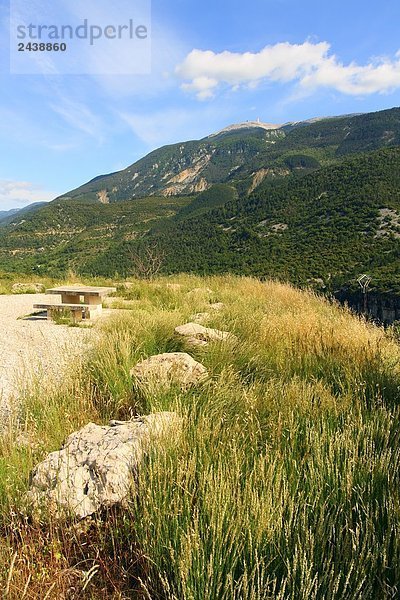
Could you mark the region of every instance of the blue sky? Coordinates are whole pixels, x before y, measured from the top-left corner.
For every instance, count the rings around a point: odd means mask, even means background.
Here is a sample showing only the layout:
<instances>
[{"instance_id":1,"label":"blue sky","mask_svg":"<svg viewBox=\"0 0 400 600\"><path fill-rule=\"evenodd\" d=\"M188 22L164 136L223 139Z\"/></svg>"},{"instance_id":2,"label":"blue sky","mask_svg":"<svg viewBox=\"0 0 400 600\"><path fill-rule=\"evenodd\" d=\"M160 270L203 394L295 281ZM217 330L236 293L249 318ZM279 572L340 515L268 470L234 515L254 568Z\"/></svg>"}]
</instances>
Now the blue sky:
<instances>
[{"instance_id":1,"label":"blue sky","mask_svg":"<svg viewBox=\"0 0 400 600\"><path fill-rule=\"evenodd\" d=\"M319 116L372 111L400 105L400 3L390 0L378 4L352 0L324 3L311 0L231 0L225 3L214 0L152 0L152 69L148 75L12 75L9 68L8 2L0 0L0 210L22 206L35 201L52 199L98 175L124 168L156 147L184 140L200 138L229 124L259 118L264 122L280 123ZM53 0L53 6L68 0ZM113 9L108 1L111 18Z\"/></svg>"}]
</instances>

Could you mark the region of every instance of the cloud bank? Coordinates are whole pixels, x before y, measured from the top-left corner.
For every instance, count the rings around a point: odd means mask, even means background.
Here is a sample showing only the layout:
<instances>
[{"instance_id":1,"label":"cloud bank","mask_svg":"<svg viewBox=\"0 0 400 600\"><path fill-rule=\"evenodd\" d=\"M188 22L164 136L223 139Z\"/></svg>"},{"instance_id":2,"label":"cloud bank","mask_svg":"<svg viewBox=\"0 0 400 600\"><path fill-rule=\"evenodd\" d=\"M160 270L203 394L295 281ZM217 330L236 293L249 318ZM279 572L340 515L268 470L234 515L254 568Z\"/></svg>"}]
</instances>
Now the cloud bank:
<instances>
[{"instance_id":1,"label":"cloud bank","mask_svg":"<svg viewBox=\"0 0 400 600\"><path fill-rule=\"evenodd\" d=\"M8 210L14 208L21 208L32 203L45 201L49 201L55 198L58 194L42 189L40 186L24 181L0 180L0 210Z\"/></svg>"},{"instance_id":2,"label":"cloud bank","mask_svg":"<svg viewBox=\"0 0 400 600\"><path fill-rule=\"evenodd\" d=\"M220 87L224 86L233 89L243 86L253 87L264 81L283 83L295 83L305 92L312 92L319 88L330 88L347 95L367 95L377 93L388 93L400 87L400 49L393 58L385 57L377 58L364 65L359 65L354 62L345 65L330 51L331 47L328 42L313 43L308 41L301 44L280 43L266 47L257 53L235 53L227 51L217 53L195 49L191 51L176 69L177 76L183 81L182 89L194 93L200 101L212 98Z\"/></svg>"}]
</instances>

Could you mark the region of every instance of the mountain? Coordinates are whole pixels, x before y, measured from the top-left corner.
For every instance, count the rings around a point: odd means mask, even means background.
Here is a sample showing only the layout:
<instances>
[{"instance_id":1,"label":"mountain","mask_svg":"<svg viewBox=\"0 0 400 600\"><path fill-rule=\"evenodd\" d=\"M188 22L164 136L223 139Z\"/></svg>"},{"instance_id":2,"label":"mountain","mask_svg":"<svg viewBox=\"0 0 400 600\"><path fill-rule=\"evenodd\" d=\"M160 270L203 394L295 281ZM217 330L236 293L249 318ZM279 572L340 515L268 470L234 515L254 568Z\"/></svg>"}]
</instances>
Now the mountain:
<instances>
[{"instance_id":1,"label":"mountain","mask_svg":"<svg viewBox=\"0 0 400 600\"><path fill-rule=\"evenodd\" d=\"M0 211L0 222L9 217L10 217L19 211L19 209L9 209L11 210L4 211Z\"/></svg>"},{"instance_id":2,"label":"mountain","mask_svg":"<svg viewBox=\"0 0 400 600\"><path fill-rule=\"evenodd\" d=\"M216 183L229 183L248 176L253 172L258 157L262 156L275 142L286 135L279 130L268 130L258 127L221 134L216 137L166 146L149 154L123 171L98 177L81 187L61 197L65 199L81 199L100 202L106 204L139 197L156 195L171 196L192 194L204 191ZM276 174L285 174L289 170L283 165L277 165L274 170Z\"/></svg>"},{"instance_id":3,"label":"mountain","mask_svg":"<svg viewBox=\"0 0 400 600\"><path fill-rule=\"evenodd\" d=\"M18 209L12 209L8 211L0 211L0 226L6 225L15 221L15 219L27 214L35 211L48 203L46 202L37 202Z\"/></svg>"},{"instance_id":4,"label":"mountain","mask_svg":"<svg viewBox=\"0 0 400 600\"><path fill-rule=\"evenodd\" d=\"M140 253L161 252L164 272L235 273L278 278L331 291L354 284L358 274L370 272L376 290L400 293L399 267L400 261L400 108L374 113L321 119L275 126L254 122L230 126L201 140L167 146L154 151L130 167L117 173L101 176L46 205L0 227L0 269L58 274L71 267L85 274L106 275L127 275L133 272L132 257Z\"/></svg>"},{"instance_id":5,"label":"mountain","mask_svg":"<svg viewBox=\"0 0 400 600\"><path fill-rule=\"evenodd\" d=\"M301 169L314 169L333 162L342 156L400 144L400 108L363 115L350 115L282 125L274 125L256 122L248 122L228 127L201 140L185 142L162 147L121 171L97 177L86 184L65 194L60 198L111 203L139 197L159 195L167 196L186 195L204 191L216 183L226 183L232 185L240 185L243 190L252 192L264 179L286 176Z\"/></svg>"}]
</instances>

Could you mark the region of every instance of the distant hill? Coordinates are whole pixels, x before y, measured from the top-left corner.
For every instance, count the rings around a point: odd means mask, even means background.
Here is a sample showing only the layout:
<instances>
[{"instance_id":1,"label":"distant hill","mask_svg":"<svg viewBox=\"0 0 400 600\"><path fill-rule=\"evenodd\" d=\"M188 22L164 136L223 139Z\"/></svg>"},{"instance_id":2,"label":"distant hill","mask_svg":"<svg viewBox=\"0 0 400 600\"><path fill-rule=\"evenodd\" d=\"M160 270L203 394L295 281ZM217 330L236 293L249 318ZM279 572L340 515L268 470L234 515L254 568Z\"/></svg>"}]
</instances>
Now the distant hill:
<instances>
[{"instance_id":1,"label":"distant hill","mask_svg":"<svg viewBox=\"0 0 400 600\"><path fill-rule=\"evenodd\" d=\"M0 211L0 222L9 217L10 217L19 211L19 209L9 209L11 210L4 211Z\"/></svg>"},{"instance_id":2,"label":"distant hill","mask_svg":"<svg viewBox=\"0 0 400 600\"><path fill-rule=\"evenodd\" d=\"M144 235L157 219L167 219L191 201L187 197L174 198L151 197L109 205L105 205L78 200L57 200L47 204L32 212L22 215L14 215L13 221L0 229L0 270L59 274L71 267L78 270L83 266L83 262L93 260L117 245L121 240L132 241Z\"/></svg>"},{"instance_id":3,"label":"distant hill","mask_svg":"<svg viewBox=\"0 0 400 600\"><path fill-rule=\"evenodd\" d=\"M47 204L47 202L37 202L18 209L12 209L8 211L0 211L0 226L5 225L12 223L15 219L27 214L28 213L33 212L37 210L43 206Z\"/></svg>"}]
</instances>

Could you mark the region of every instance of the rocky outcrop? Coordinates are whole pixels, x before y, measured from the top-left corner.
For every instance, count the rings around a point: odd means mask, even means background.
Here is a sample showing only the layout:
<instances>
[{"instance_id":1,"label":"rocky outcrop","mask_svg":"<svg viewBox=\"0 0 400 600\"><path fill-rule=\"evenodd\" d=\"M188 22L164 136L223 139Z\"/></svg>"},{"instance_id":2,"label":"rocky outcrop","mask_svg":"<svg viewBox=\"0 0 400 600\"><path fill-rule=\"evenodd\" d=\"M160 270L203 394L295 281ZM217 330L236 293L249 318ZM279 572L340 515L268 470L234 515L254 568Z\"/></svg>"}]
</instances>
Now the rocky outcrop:
<instances>
[{"instance_id":1,"label":"rocky outcrop","mask_svg":"<svg viewBox=\"0 0 400 600\"><path fill-rule=\"evenodd\" d=\"M259 170L252 174L252 182L248 190L248 195L250 195L263 181L267 176L269 172L269 169L268 169L263 168Z\"/></svg>"},{"instance_id":2,"label":"rocky outcrop","mask_svg":"<svg viewBox=\"0 0 400 600\"><path fill-rule=\"evenodd\" d=\"M174 352L155 355L138 363L131 371L131 375L140 383L150 387L169 386L173 384L177 384L183 389L196 384L205 379L208 375L207 370L202 364L194 360L189 354L181 352Z\"/></svg>"},{"instance_id":3,"label":"rocky outcrop","mask_svg":"<svg viewBox=\"0 0 400 600\"><path fill-rule=\"evenodd\" d=\"M400 320L400 295L397 294L372 292L368 293L366 301L366 312L365 309L364 298L361 292L357 292L346 290L340 290L335 293L336 299L340 302L348 305L351 309L360 314L367 314L369 318L383 325L389 325Z\"/></svg>"},{"instance_id":4,"label":"rocky outcrop","mask_svg":"<svg viewBox=\"0 0 400 600\"><path fill-rule=\"evenodd\" d=\"M127 422L111 422L109 426L101 426L91 423L69 436L60 451L53 452L33 470L27 498L32 512L60 517L70 516L84 518L103 508L125 503L132 489L141 463L152 442L168 433L170 439L174 439L181 426L180 418L174 413L165 412L152 414Z\"/></svg>"},{"instance_id":5,"label":"rocky outcrop","mask_svg":"<svg viewBox=\"0 0 400 600\"><path fill-rule=\"evenodd\" d=\"M105 188L104 190L101 190L96 194L99 201L100 202L103 204L109 204L110 202L108 192Z\"/></svg>"},{"instance_id":6,"label":"rocky outcrop","mask_svg":"<svg viewBox=\"0 0 400 600\"><path fill-rule=\"evenodd\" d=\"M209 342L216 341L233 341L237 338L232 333L227 332L205 327L197 323L191 322L175 328L175 332L179 335L184 337L189 345L198 346L206 346Z\"/></svg>"},{"instance_id":7,"label":"rocky outcrop","mask_svg":"<svg viewBox=\"0 0 400 600\"><path fill-rule=\"evenodd\" d=\"M184 169L169 179L168 184L186 184L193 183L198 175L205 167L209 162L213 154L206 154L201 156L193 161L191 166Z\"/></svg>"},{"instance_id":8,"label":"rocky outcrop","mask_svg":"<svg viewBox=\"0 0 400 600\"><path fill-rule=\"evenodd\" d=\"M205 191L211 187L211 184L203 177L194 185L193 186L193 190L191 190L195 193L199 193Z\"/></svg>"}]
</instances>

